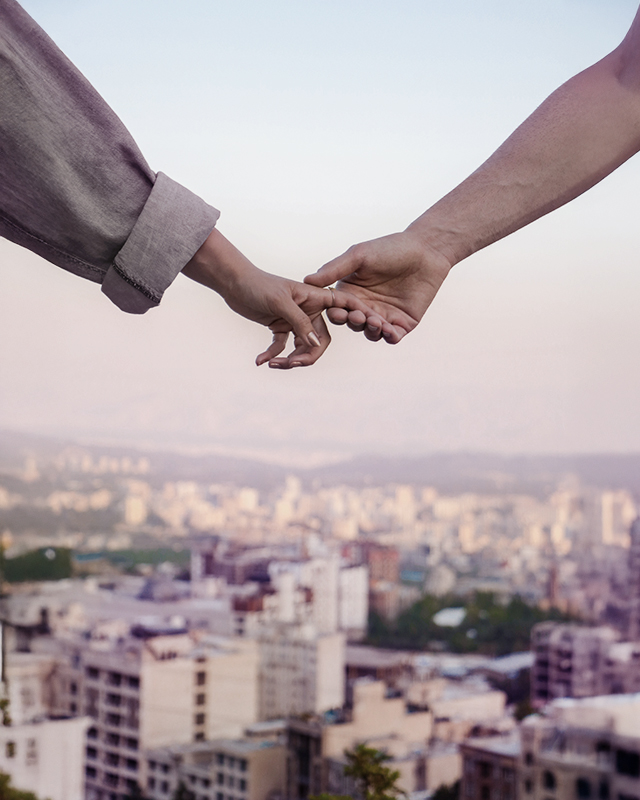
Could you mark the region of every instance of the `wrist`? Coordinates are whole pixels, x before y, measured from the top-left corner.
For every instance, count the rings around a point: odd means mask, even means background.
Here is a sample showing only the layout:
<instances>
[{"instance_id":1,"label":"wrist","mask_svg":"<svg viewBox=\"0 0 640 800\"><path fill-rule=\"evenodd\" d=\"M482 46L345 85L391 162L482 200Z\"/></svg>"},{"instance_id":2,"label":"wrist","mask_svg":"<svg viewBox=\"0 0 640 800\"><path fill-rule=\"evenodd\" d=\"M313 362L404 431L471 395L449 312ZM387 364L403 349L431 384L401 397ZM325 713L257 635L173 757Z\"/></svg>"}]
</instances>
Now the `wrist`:
<instances>
[{"instance_id":1,"label":"wrist","mask_svg":"<svg viewBox=\"0 0 640 800\"><path fill-rule=\"evenodd\" d=\"M189 278L215 291L225 299L236 294L239 286L248 283L250 272L258 272L257 268L230 242L215 228L182 271Z\"/></svg>"},{"instance_id":2,"label":"wrist","mask_svg":"<svg viewBox=\"0 0 640 800\"><path fill-rule=\"evenodd\" d=\"M445 221L437 219L435 215L429 210L413 222L406 228L405 232L416 240L430 262L439 265L440 269L447 273L454 266L473 252L473 248L467 246L461 234L454 225L449 224Z\"/></svg>"}]
</instances>

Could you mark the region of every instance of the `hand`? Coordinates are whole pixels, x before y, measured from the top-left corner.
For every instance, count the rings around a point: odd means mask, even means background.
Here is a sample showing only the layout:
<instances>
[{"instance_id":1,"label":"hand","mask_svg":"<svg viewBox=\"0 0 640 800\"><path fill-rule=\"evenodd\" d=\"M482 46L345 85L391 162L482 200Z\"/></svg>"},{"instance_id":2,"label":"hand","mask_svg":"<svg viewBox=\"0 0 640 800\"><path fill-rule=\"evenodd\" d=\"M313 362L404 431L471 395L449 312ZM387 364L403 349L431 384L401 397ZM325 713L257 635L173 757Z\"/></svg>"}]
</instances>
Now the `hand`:
<instances>
[{"instance_id":1,"label":"hand","mask_svg":"<svg viewBox=\"0 0 640 800\"><path fill-rule=\"evenodd\" d=\"M410 230L352 246L346 253L327 263L314 274L305 278L305 283L320 287L328 286L339 280L337 288L360 300L374 312L367 316L357 309L333 308L326 313L333 324L347 324L352 330L363 331L368 339L375 341L382 339L393 345L416 327L435 296L451 267L451 263L437 251L428 245Z\"/></svg>"},{"instance_id":2,"label":"hand","mask_svg":"<svg viewBox=\"0 0 640 800\"><path fill-rule=\"evenodd\" d=\"M270 367L282 369L312 365L322 355L329 345L330 337L322 315L323 310L335 306L349 313L357 312L381 327L385 323L361 301L340 291L331 291L279 277L258 269L215 228L206 241L182 271L188 277L218 292L232 309L246 318L269 327L273 334L273 341L269 348L257 357L256 362L258 366L268 362ZM290 332L294 333L294 350L287 358L276 358L284 351Z\"/></svg>"}]
</instances>

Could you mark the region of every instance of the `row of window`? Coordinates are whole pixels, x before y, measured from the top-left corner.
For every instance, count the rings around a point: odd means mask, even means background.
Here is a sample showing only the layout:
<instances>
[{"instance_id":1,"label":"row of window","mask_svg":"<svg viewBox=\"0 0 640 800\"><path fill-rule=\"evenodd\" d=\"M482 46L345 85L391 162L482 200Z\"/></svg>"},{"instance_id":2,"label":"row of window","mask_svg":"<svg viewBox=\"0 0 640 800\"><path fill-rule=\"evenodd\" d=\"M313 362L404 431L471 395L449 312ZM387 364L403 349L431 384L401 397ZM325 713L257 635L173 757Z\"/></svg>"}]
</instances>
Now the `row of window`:
<instances>
[{"instance_id":1,"label":"row of window","mask_svg":"<svg viewBox=\"0 0 640 800\"><path fill-rule=\"evenodd\" d=\"M167 795L170 791L170 785L168 781L157 782L155 778L151 777L148 779L147 788L151 791L158 789L159 793ZM215 796L216 800L243 800L242 798L231 795L225 795L221 792L217 792ZM209 796L202 795L201 800L209 800Z\"/></svg>"},{"instance_id":2,"label":"row of window","mask_svg":"<svg viewBox=\"0 0 640 800\"><path fill-rule=\"evenodd\" d=\"M140 689L140 680L139 676L131 675L127 675L113 671L106 671L93 667L88 666L85 670L86 677L92 680L99 680L103 673L108 684L112 686L128 686L129 688Z\"/></svg>"},{"instance_id":3,"label":"row of window","mask_svg":"<svg viewBox=\"0 0 640 800\"><path fill-rule=\"evenodd\" d=\"M104 741L111 746L121 746L131 750L138 750L138 738L127 737L110 731L105 734ZM98 728L92 727L87 730L87 738L90 740L98 740L99 738Z\"/></svg>"},{"instance_id":4,"label":"row of window","mask_svg":"<svg viewBox=\"0 0 640 800\"><path fill-rule=\"evenodd\" d=\"M248 763L246 759L239 758L221 753L216 753L216 764L219 766L227 766L228 769L236 769L242 772L246 772L248 767ZM148 762L148 767L150 771L161 771L166 774L170 771L170 766L165 763L157 762L156 760L150 759Z\"/></svg>"},{"instance_id":5,"label":"row of window","mask_svg":"<svg viewBox=\"0 0 640 800\"><path fill-rule=\"evenodd\" d=\"M116 773L105 772L104 777L104 783L110 788L116 788L119 784L130 792L132 792L138 789L138 783L136 779L127 778L121 779ZM85 769L85 775L90 780L97 780L97 771L95 767L87 766Z\"/></svg>"},{"instance_id":6,"label":"row of window","mask_svg":"<svg viewBox=\"0 0 640 800\"><path fill-rule=\"evenodd\" d=\"M104 760L107 765L116 767L121 765L132 771L138 771L138 760L136 759L123 757L116 753L110 752L106 752L104 756ZM98 759L98 749L89 745L86 749L86 754L88 759L94 760Z\"/></svg>"}]
</instances>

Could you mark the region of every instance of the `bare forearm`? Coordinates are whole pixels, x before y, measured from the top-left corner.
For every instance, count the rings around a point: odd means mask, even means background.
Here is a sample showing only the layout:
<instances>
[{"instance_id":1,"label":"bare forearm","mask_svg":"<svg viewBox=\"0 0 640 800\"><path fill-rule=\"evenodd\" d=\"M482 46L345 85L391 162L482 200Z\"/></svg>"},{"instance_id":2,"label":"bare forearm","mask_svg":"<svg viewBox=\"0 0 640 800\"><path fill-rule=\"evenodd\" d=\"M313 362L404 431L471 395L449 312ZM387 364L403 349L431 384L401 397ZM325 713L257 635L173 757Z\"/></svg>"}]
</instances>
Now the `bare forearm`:
<instances>
[{"instance_id":1,"label":"bare forearm","mask_svg":"<svg viewBox=\"0 0 640 800\"><path fill-rule=\"evenodd\" d=\"M634 59L629 58L630 47L638 45L636 41L628 41L634 32L633 27L623 45L604 59L573 78L551 95L478 170L410 225L408 230L445 255L452 265L478 250L524 226L576 197L604 178L640 149L640 82L634 70Z\"/></svg>"}]
</instances>

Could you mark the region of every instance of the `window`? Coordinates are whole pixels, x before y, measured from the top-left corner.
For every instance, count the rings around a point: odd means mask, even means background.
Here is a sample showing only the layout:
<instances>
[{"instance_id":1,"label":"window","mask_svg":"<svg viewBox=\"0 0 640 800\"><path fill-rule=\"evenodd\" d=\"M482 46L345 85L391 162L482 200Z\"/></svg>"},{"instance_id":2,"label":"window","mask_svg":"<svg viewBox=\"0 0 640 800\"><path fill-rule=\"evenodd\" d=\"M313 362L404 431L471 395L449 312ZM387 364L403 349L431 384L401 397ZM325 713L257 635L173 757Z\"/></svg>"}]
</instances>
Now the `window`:
<instances>
[{"instance_id":1,"label":"window","mask_svg":"<svg viewBox=\"0 0 640 800\"><path fill-rule=\"evenodd\" d=\"M106 698L106 704L114 706L120 706L121 702L121 696L117 694L111 693L107 693Z\"/></svg>"},{"instance_id":2,"label":"window","mask_svg":"<svg viewBox=\"0 0 640 800\"><path fill-rule=\"evenodd\" d=\"M149 777L147 781L147 785L149 789L154 789L156 785L156 781L155 777Z\"/></svg>"},{"instance_id":3,"label":"window","mask_svg":"<svg viewBox=\"0 0 640 800\"><path fill-rule=\"evenodd\" d=\"M217 784L220 785L224 785L224 777L223 773L219 773L221 772L217 773Z\"/></svg>"},{"instance_id":4,"label":"window","mask_svg":"<svg viewBox=\"0 0 640 800\"><path fill-rule=\"evenodd\" d=\"M217 794L216 792L216 800L224 800L224 797L222 793L218 792Z\"/></svg>"},{"instance_id":5,"label":"window","mask_svg":"<svg viewBox=\"0 0 640 800\"><path fill-rule=\"evenodd\" d=\"M109 731L106 735L106 742L110 745L115 746L119 746L120 742L120 735Z\"/></svg>"},{"instance_id":6,"label":"window","mask_svg":"<svg viewBox=\"0 0 640 800\"><path fill-rule=\"evenodd\" d=\"M241 791L245 791L247 787L247 783L245 779L240 779L239 783L239 787Z\"/></svg>"},{"instance_id":7,"label":"window","mask_svg":"<svg viewBox=\"0 0 640 800\"><path fill-rule=\"evenodd\" d=\"M26 761L27 765L32 765L36 764L38 760L37 745L37 740L34 738L27 739L27 744Z\"/></svg>"},{"instance_id":8,"label":"window","mask_svg":"<svg viewBox=\"0 0 640 800\"><path fill-rule=\"evenodd\" d=\"M205 714L203 713L199 713L195 715L195 724L198 725L204 725L205 721Z\"/></svg>"},{"instance_id":9,"label":"window","mask_svg":"<svg viewBox=\"0 0 640 800\"><path fill-rule=\"evenodd\" d=\"M204 705L206 701L206 695L201 693L196 696L196 705Z\"/></svg>"},{"instance_id":10,"label":"window","mask_svg":"<svg viewBox=\"0 0 640 800\"><path fill-rule=\"evenodd\" d=\"M230 756L228 758L228 765L230 768L234 768L236 759L234 757Z\"/></svg>"},{"instance_id":11,"label":"window","mask_svg":"<svg viewBox=\"0 0 640 800\"><path fill-rule=\"evenodd\" d=\"M98 732L96 728L92 727L88 729L87 734L87 738L92 739L97 739L98 737Z\"/></svg>"},{"instance_id":12,"label":"window","mask_svg":"<svg viewBox=\"0 0 640 800\"><path fill-rule=\"evenodd\" d=\"M138 740L135 738L126 738L125 741L125 746L129 749L136 751L138 750Z\"/></svg>"},{"instance_id":13,"label":"window","mask_svg":"<svg viewBox=\"0 0 640 800\"><path fill-rule=\"evenodd\" d=\"M117 672L110 672L108 676L108 681L109 685L118 687L121 685L123 676Z\"/></svg>"},{"instance_id":14,"label":"window","mask_svg":"<svg viewBox=\"0 0 640 800\"><path fill-rule=\"evenodd\" d=\"M98 689L94 688L87 688L86 693L86 708L85 710L87 714L96 718L97 718L98 714L98 705L99 693Z\"/></svg>"},{"instance_id":15,"label":"window","mask_svg":"<svg viewBox=\"0 0 640 800\"><path fill-rule=\"evenodd\" d=\"M204 671L200 671L196 673L196 685L201 686L205 685L206 681L206 674Z\"/></svg>"},{"instance_id":16,"label":"window","mask_svg":"<svg viewBox=\"0 0 640 800\"><path fill-rule=\"evenodd\" d=\"M169 789L169 785L167 781L162 781L160 788L161 792L166 793L168 793Z\"/></svg>"},{"instance_id":17,"label":"window","mask_svg":"<svg viewBox=\"0 0 640 800\"><path fill-rule=\"evenodd\" d=\"M606 780L602 780L599 785L598 796L599 800L609 800L610 794L609 785Z\"/></svg>"},{"instance_id":18,"label":"window","mask_svg":"<svg viewBox=\"0 0 640 800\"><path fill-rule=\"evenodd\" d=\"M75 702L71 702L70 705L70 713L74 715L77 713L77 705Z\"/></svg>"},{"instance_id":19,"label":"window","mask_svg":"<svg viewBox=\"0 0 640 800\"><path fill-rule=\"evenodd\" d=\"M87 667L85 671L86 676L90 679L95 680L99 678L99 671L97 668L93 667Z\"/></svg>"},{"instance_id":20,"label":"window","mask_svg":"<svg viewBox=\"0 0 640 800\"><path fill-rule=\"evenodd\" d=\"M636 778L640 777L640 756L637 752L618 749L616 752L616 769L619 774L627 775Z\"/></svg>"},{"instance_id":21,"label":"window","mask_svg":"<svg viewBox=\"0 0 640 800\"><path fill-rule=\"evenodd\" d=\"M531 793L533 790L533 783L531 779L527 778L524 782L524 788L526 793Z\"/></svg>"},{"instance_id":22,"label":"window","mask_svg":"<svg viewBox=\"0 0 640 800\"><path fill-rule=\"evenodd\" d=\"M78 690L77 684L75 682L71 682L69 688L70 694L72 695L76 695Z\"/></svg>"},{"instance_id":23,"label":"window","mask_svg":"<svg viewBox=\"0 0 640 800\"><path fill-rule=\"evenodd\" d=\"M581 777L576 780L576 796L582 800L588 800L592 795L591 783L588 779Z\"/></svg>"},{"instance_id":24,"label":"window","mask_svg":"<svg viewBox=\"0 0 640 800\"><path fill-rule=\"evenodd\" d=\"M168 764L161 764L161 769L164 774L166 774L168 773L170 768Z\"/></svg>"},{"instance_id":25,"label":"window","mask_svg":"<svg viewBox=\"0 0 640 800\"><path fill-rule=\"evenodd\" d=\"M227 783L229 787L234 787L235 783L235 780L233 776L228 776Z\"/></svg>"},{"instance_id":26,"label":"window","mask_svg":"<svg viewBox=\"0 0 640 800\"><path fill-rule=\"evenodd\" d=\"M111 766L118 766L120 759L118 754L107 751L105 759L106 763Z\"/></svg>"},{"instance_id":27,"label":"window","mask_svg":"<svg viewBox=\"0 0 640 800\"><path fill-rule=\"evenodd\" d=\"M5 748L5 753L7 758L11 758L15 757L16 753L16 743L13 741L7 741Z\"/></svg>"},{"instance_id":28,"label":"window","mask_svg":"<svg viewBox=\"0 0 640 800\"><path fill-rule=\"evenodd\" d=\"M483 762L479 762L479 766L481 778L487 779L491 777L491 764L485 761L481 761Z\"/></svg>"},{"instance_id":29,"label":"window","mask_svg":"<svg viewBox=\"0 0 640 800\"><path fill-rule=\"evenodd\" d=\"M106 772L104 778L105 776L105 783L108 785L106 786L115 787L118 785L118 774L110 773Z\"/></svg>"},{"instance_id":30,"label":"window","mask_svg":"<svg viewBox=\"0 0 640 800\"><path fill-rule=\"evenodd\" d=\"M247 762L244 758L239 760L239 765L240 771L242 771L243 772L247 770Z\"/></svg>"},{"instance_id":31,"label":"window","mask_svg":"<svg viewBox=\"0 0 640 800\"><path fill-rule=\"evenodd\" d=\"M205 737L204 732L200 731L195 733L194 737L194 741L204 741Z\"/></svg>"},{"instance_id":32,"label":"window","mask_svg":"<svg viewBox=\"0 0 640 800\"><path fill-rule=\"evenodd\" d=\"M481 787L481 800L491 800L491 792L489 787L485 785Z\"/></svg>"},{"instance_id":33,"label":"window","mask_svg":"<svg viewBox=\"0 0 640 800\"><path fill-rule=\"evenodd\" d=\"M85 770L86 777L91 779L95 779L97 775L97 771L95 767L91 766L87 766Z\"/></svg>"},{"instance_id":34,"label":"window","mask_svg":"<svg viewBox=\"0 0 640 800\"><path fill-rule=\"evenodd\" d=\"M556 786L556 780L555 776L553 772L546 770L543 775L543 784L545 789L551 790L555 790Z\"/></svg>"},{"instance_id":35,"label":"window","mask_svg":"<svg viewBox=\"0 0 640 800\"><path fill-rule=\"evenodd\" d=\"M534 762L534 758L532 753L528 751L525 755L525 762L527 766L531 766Z\"/></svg>"},{"instance_id":36,"label":"window","mask_svg":"<svg viewBox=\"0 0 640 800\"><path fill-rule=\"evenodd\" d=\"M86 751L87 758L92 759L96 759L97 757L97 749L94 747L88 747L87 746Z\"/></svg>"},{"instance_id":37,"label":"window","mask_svg":"<svg viewBox=\"0 0 640 800\"><path fill-rule=\"evenodd\" d=\"M216 753L216 762L219 766L224 764L224 756L222 753L218 753L217 755Z\"/></svg>"},{"instance_id":38,"label":"window","mask_svg":"<svg viewBox=\"0 0 640 800\"><path fill-rule=\"evenodd\" d=\"M107 713L106 718L106 722L107 724L115 727L120 726L121 722L121 715L112 713Z\"/></svg>"},{"instance_id":39,"label":"window","mask_svg":"<svg viewBox=\"0 0 640 800\"><path fill-rule=\"evenodd\" d=\"M128 676L127 681L129 687L131 688L138 689L140 686L140 678L136 676Z\"/></svg>"},{"instance_id":40,"label":"window","mask_svg":"<svg viewBox=\"0 0 640 800\"><path fill-rule=\"evenodd\" d=\"M136 759L132 759L128 758L127 760L126 758L126 768L133 771L137 771L138 767L138 762Z\"/></svg>"}]
</instances>

